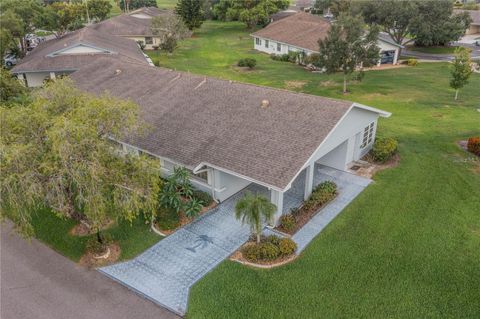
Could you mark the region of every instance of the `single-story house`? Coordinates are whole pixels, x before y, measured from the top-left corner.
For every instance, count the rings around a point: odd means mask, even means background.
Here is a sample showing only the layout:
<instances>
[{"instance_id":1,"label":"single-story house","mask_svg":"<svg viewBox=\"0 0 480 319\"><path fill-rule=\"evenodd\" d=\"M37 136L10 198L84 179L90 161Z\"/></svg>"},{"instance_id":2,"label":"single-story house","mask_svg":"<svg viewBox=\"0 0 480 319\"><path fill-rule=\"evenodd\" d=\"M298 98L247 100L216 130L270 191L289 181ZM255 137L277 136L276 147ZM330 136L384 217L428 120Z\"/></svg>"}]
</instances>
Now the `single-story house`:
<instances>
[{"instance_id":1,"label":"single-story house","mask_svg":"<svg viewBox=\"0 0 480 319\"><path fill-rule=\"evenodd\" d=\"M152 49L160 44L160 36L153 34L150 26L152 18L165 14L171 13L171 11L164 9L160 9L153 7L146 7L133 11L129 13L120 15L103 21L89 26L88 27L107 34L128 38L136 41L137 42L143 42L145 49Z\"/></svg>"},{"instance_id":2,"label":"single-story house","mask_svg":"<svg viewBox=\"0 0 480 319\"><path fill-rule=\"evenodd\" d=\"M468 12L472 20L470 27L466 30L465 34L467 35L480 34L480 10L455 10L454 13L459 13Z\"/></svg>"},{"instance_id":3,"label":"single-story house","mask_svg":"<svg viewBox=\"0 0 480 319\"><path fill-rule=\"evenodd\" d=\"M81 68L92 63L99 58L104 57L121 60L125 63L143 64L149 67L149 63L143 53L135 42L131 40L118 37L113 37L89 28L84 28L68 34L60 38L46 41L41 43L11 70L27 87L35 87L42 86L45 80L68 75Z\"/></svg>"},{"instance_id":4,"label":"single-story house","mask_svg":"<svg viewBox=\"0 0 480 319\"><path fill-rule=\"evenodd\" d=\"M276 222L282 213L284 194L297 178L304 178L306 199L312 191L314 164L319 163L341 170L345 170L369 151L374 141L379 117L390 117L390 113L357 103L260 86L213 78L162 68L152 68L137 64L127 64L116 61L105 62L99 60L74 73L71 77L80 89L99 95L106 91L119 98L130 99L139 105L141 115L148 129L141 136L127 136L118 142L125 151L137 154L142 153L157 158L161 162L162 172L167 175L178 165L190 170L194 187L211 193L215 200L223 201L253 182L270 190L271 201L277 206Z\"/></svg>"},{"instance_id":5,"label":"single-story house","mask_svg":"<svg viewBox=\"0 0 480 319\"><path fill-rule=\"evenodd\" d=\"M252 34L254 42L254 47L256 50L270 54L286 54L291 51L299 52L303 52L307 55L314 53L318 53L319 47L318 43L319 39L325 39L332 23L320 16L302 12L297 13L271 23L264 28ZM392 41L390 37L385 34L381 34L378 39L377 45L379 46L381 57L379 61L379 65L388 63L393 64L397 63L401 46Z\"/></svg>"}]
</instances>

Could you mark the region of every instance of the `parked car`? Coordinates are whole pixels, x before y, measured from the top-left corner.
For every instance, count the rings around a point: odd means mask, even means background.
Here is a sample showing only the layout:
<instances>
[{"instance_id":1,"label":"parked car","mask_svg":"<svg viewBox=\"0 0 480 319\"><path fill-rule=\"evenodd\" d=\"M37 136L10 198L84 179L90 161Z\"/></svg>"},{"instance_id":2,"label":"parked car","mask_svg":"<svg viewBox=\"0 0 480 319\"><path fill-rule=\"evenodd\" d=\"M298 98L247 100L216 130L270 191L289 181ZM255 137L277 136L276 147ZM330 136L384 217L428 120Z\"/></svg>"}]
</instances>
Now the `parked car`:
<instances>
[{"instance_id":1,"label":"parked car","mask_svg":"<svg viewBox=\"0 0 480 319\"><path fill-rule=\"evenodd\" d=\"M4 65L7 67L11 67L17 64L17 59L15 55L12 54L8 54L4 56Z\"/></svg>"}]
</instances>

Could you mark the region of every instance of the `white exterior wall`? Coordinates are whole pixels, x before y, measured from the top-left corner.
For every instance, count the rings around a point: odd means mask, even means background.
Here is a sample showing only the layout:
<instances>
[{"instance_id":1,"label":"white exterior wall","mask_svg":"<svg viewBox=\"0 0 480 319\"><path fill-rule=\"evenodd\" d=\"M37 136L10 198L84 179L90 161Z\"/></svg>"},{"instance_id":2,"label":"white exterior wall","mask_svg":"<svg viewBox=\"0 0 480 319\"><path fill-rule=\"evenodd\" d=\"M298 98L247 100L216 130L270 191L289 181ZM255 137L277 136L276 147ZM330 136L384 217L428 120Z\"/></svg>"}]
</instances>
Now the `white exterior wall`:
<instances>
[{"instance_id":1,"label":"white exterior wall","mask_svg":"<svg viewBox=\"0 0 480 319\"><path fill-rule=\"evenodd\" d=\"M394 50L395 52L394 61L393 59L393 64L397 64L397 63L399 56L399 47L383 41L378 40L380 41L377 41L377 45L380 49L380 52L386 51L390 51Z\"/></svg>"},{"instance_id":2,"label":"white exterior wall","mask_svg":"<svg viewBox=\"0 0 480 319\"><path fill-rule=\"evenodd\" d=\"M263 38L257 38L260 39L260 44L257 44L256 41L257 37L253 37L254 49L265 53L272 54L276 54L280 55L284 54L288 54L289 51L303 51L308 55L314 53L313 51L308 50L297 47L276 41L272 40L270 40ZM277 49L277 43L280 43L281 49L279 52ZM268 40L268 47L265 46L265 44L267 40Z\"/></svg>"},{"instance_id":3,"label":"white exterior wall","mask_svg":"<svg viewBox=\"0 0 480 319\"><path fill-rule=\"evenodd\" d=\"M153 43L154 44L146 44L145 49L148 50L153 50L153 46L158 46L160 43L160 38L158 37L152 37ZM146 43L145 38L144 36L125 36L126 38L131 39L137 42L137 41L141 41L144 43Z\"/></svg>"},{"instance_id":4,"label":"white exterior wall","mask_svg":"<svg viewBox=\"0 0 480 319\"><path fill-rule=\"evenodd\" d=\"M465 35L470 35L480 33L480 25L475 25L471 24L469 28L466 30Z\"/></svg>"},{"instance_id":5,"label":"white exterior wall","mask_svg":"<svg viewBox=\"0 0 480 319\"><path fill-rule=\"evenodd\" d=\"M351 162L359 159L365 155L371 148L375 137L377 125L376 125L379 114L354 107L333 131L323 144L312 157L313 161L333 167L338 169L345 170ZM374 124L372 142L363 149L360 148L362 141L364 129L373 122Z\"/></svg>"},{"instance_id":6,"label":"white exterior wall","mask_svg":"<svg viewBox=\"0 0 480 319\"><path fill-rule=\"evenodd\" d=\"M91 47L83 45L80 45L76 46L58 53L57 55L79 54L99 53L103 53L107 51L106 50L98 49Z\"/></svg>"},{"instance_id":7,"label":"white exterior wall","mask_svg":"<svg viewBox=\"0 0 480 319\"><path fill-rule=\"evenodd\" d=\"M22 74L17 74L17 78L23 82L24 80L24 75L27 82L26 85L29 87L39 87L43 86L45 79L53 79L60 76L67 75L71 74L74 71L60 71L62 72L56 71L58 72L30 72Z\"/></svg>"},{"instance_id":8,"label":"white exterior wall","mask_svg":"<svg viewBox=\"0 0 480 319\"><path fill-rule=\"evenodd\" d=\"M223 201L236 193L244 188L250 184L250 182L246 180L218 170L213 170L214 179L215 197L218 201Z\"/></svg>"}]
</instances>

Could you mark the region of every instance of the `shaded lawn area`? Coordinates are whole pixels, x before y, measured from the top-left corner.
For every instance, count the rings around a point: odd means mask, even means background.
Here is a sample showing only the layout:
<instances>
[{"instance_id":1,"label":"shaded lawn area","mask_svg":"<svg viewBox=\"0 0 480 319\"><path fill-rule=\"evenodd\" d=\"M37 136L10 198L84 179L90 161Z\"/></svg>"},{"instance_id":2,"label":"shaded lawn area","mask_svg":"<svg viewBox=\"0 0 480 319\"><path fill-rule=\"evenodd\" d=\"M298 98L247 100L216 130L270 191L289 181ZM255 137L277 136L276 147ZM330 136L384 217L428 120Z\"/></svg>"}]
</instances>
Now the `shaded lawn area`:
<instances>
[{"instance_id":1,"label":"shaded lawn area","mask_svg":"<svg viewBox=\"0 0 480 319\"><path fill-rule=\"evenodd\" d=\"M438 46L426 47L410 46L409 45L408 50L432 54L449 54L454 53L454 52L457 47L453 46Z\"/></svg>"},{"instance_id":2,"label":"shaded lawn area","mask_svg":"<svg viewBox=\"0 0 480 319\"><path fill-rule=\"evenodd\" d=\"M69 235L70 230L78 223L71 219L61 218L47 210L42 210L33 215L32 222L35 232L35 237L49 246L58 252L76 262L78 262L85 251L88 239L94 235L82 237ZM140 216L131 225L128 221L123 221L104 231L104 233L110 233L114 241L118 241L121 248L120 260L130 259L136 256L159 241L161 237L150 231L150 224L145 224L145 220Z\"/></svg>"},{"instance_id":3,"label":"shaded lawn area","mask_svg":"<svg viewBox=\"0 0 480 319\"><path fill-rule=\"evenodd\" d=\"M159 60L163 66L235 80L287 89L293 80L304 84L298 90L308 93L352 100L393 112L393 117L379 121L379 135L398 137L401 161L398 167L376 174L374 182L320 234L294 263L271 270L256 270L227 260L195 285L190 294L187 318L428 318L480 318L480 208L480 162L457 146L456 141L480 134L480 89L480 76L474 73L469 84L460 93L460 101L453 101L453 90L449 88L449 72L447 63L421 63L416 67L367 72L363 81L350 86L351 92L348 96L341 95L341 77L309 73L294 65L270 60L268 56L251 51L252 42L242 24L207 22L194 38L186 40L171 57L163 56ZM233 65L242 57L255 57L258 62L258 70L251 72L238 71Z\"/></svg>"}]
</instances>

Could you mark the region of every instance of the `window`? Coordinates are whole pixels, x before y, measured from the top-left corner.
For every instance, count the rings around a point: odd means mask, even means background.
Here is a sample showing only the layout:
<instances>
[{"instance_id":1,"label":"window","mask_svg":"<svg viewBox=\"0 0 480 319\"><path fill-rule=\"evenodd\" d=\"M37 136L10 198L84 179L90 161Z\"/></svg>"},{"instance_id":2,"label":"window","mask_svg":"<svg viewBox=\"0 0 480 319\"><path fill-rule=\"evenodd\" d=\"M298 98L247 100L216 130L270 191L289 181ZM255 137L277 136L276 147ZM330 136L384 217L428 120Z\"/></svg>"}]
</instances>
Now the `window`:
<instances>
[{"instance_id":1,"label":"window","mask_svg":"<svg viewBox=\"0 0 480 319\"><path fill-rule=\"evenodd\" d=\"M372 122L364 129L362 143L360 147L362 149L371 144L373 140L374 126L374 122Z\"/></svg>"},{"instance_id":2,"label":"window","mask_svg":"<svg viewBox=\"0 0 480 319\"><path fill-rule=\"evenodd\" d=\"M255 38L255 41L256 45L261 45L261 39L259 38Z\"/></svg>"},{"instance_id":3,"label":"window","mask_svg":"<svg viewBox=\"0 0 480 319\"><path fill-rule=\"evenodd\" d=\"M145 37L145 42L148 46L148 44L153 44L153 38L151 37Z\"/></svg>"},{"instance_id":4,"label":"window","mask_svg":"<svg viewBox=\"0 0 480 319\"><path fill-rule=\"evenodd\" d=\"M280 52L281 50L281 44L279 43L277 43L277 51Z\"/></svg>"},{"instance_id":5,"label":"window","mask_svg":"<svg viewBox=\"0 0 480 319\"><path fill-rule=\"evenodd\" d=\"M265 40L265 48L269 48L269 40Z\"/></svg>"}]
</instances>

